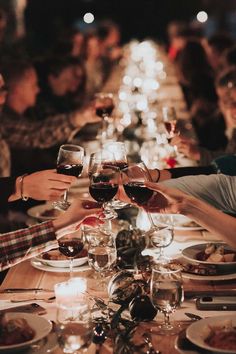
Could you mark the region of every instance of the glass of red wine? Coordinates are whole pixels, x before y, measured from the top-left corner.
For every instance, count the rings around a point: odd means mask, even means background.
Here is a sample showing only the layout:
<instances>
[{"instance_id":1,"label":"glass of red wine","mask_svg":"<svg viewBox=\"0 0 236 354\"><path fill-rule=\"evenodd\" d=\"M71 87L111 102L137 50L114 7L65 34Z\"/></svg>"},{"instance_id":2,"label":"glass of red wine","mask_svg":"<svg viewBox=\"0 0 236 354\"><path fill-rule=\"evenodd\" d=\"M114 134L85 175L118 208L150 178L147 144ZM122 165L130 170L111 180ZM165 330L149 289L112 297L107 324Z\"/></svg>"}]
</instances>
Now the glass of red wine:
<instances>
[{"instance_id":1,"label":"glass of red wine","mask_svg":"<svg viewBox=\"0 0 236 354\"><path fill-rule=\"evenodd\" d=\"M71 235L66 235L61 238L58 240L59 250L62 254L66 256L70 261L70 278L72 278L73 274L73 260L76 256L80 255L79 254L82 250L84 246L84 244L81 239L76 236L73 236L73 234Z\"/></svg>"},{"instance_id":2,"label":"glass of red wine","mask_svg":"<svg viewBox=\"0 0 236 354\"><path fill-rule=\"evenodd\" d=\"M168 141L169 143L173 137L178 133L176 130L177 117L176 114L175 108L172 106L163 106L162 108L162 112L163 120L166 132L166 137Z\"/></svg>"},{"instance_id":3,"label":"glass of red wine","mask_svg":"<svg viewBox=\"0 0 236 354\"><path fill-rule=\"evenodd\" d=\"M57 173L62 174L78 177L81 175L83 168L84 153L84 149L80 146L79 145L65 144L60 147L57 160ZM64 194L63 200L57 201L53 203L53 205L56 209L63 210L67 210L70 205L70 203L68 200L68 189Z\"/></svg>"},{"instance_id":4,"label":"glass of red wine","mask_svg":"<svg viewBox=\"0 0 236 354\"><path fill-rule=\"evenodd\" d=\"M110 203L113 198L117 194L119 182L119 169L114 166L105 165L102 163L94 166L94 168L90 176L90 181L89 190L91 197L98 202L103 204L103 212L104 216L99 217L101 218L106 219L114 219L117 215Z\"/></svg>"},{"instance_id":5,"label":"glass of red wine","mask_svg":"<svg viewBox=\"0 0 236 354\"><path fill-rule=\"evenodd\" d=\"M112 112L114 108L114 101L113 94L111 93L100 92L96 94L95 95L95 108L97 116L103 118L102 124L102 128L101 137L102 142L106 141L108 133L108 126L109 120L111 117Z\"/></svg>"},{"instance_id":6,"label":"glass of red wine","mask_svg":"<svg viewBox=\"0 0 236 354\"><path fill-rule=\"evenodd\" d=\"M126 168L121 171L121 175L123 187L126 194L130 199L131 201L135 203L139 206L145 206L152 197L154 192L154 191L145 186L145 182L152 181L150 174L146 166L143 162L134 165L130 165ZM147 212L151 227L147 232L147 235L150 236L154 233L159 229L154 223L150 213Z\"/></svg>"},{"instance_id":7,"label":"glass of red wine","mask_svg":"<svg viewBox=\"0 0 236 354\"><path fill-rule=\"evenodd\" d=\"M113 162L115 158L113 154L113 153L110 152L104 149L102 149L95 152L90 155L90 157L88 167L88 173L89 179L96 168L100 165L102 165L105 167L111 165L112 165L112 160Z\"/></svg>"}]
</instances>

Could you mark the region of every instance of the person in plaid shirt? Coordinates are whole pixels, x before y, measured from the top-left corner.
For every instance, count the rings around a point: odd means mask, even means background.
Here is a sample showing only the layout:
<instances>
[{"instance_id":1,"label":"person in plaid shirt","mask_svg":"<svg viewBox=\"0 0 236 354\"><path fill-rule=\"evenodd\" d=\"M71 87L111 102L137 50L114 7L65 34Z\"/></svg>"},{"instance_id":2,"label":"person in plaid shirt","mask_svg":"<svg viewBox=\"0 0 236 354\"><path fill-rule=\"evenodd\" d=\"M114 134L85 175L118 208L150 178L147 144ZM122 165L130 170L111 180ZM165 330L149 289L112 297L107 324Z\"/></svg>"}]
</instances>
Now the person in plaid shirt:
<instances>
[{"instance_id":1,"label":"person in plaid shirt","mask_svg":"<svg viewBox=\"0 0 236 354\"><path fill-rule=\"evenodd\" d=\"M77 229L79 224L86 221L87 218L87 224L93 224L98 219L98 214L101 210L96 202L76 200L65 213L62 213L57 219L28 227L28 228L15 231L3 234L0 235L0 271L4 270L20 262L33 257L52 248L58 247L58 241L67 231L67 233ZM89 218L87 217L95 214L94 218Z\"/></svg>"}]
</instances>

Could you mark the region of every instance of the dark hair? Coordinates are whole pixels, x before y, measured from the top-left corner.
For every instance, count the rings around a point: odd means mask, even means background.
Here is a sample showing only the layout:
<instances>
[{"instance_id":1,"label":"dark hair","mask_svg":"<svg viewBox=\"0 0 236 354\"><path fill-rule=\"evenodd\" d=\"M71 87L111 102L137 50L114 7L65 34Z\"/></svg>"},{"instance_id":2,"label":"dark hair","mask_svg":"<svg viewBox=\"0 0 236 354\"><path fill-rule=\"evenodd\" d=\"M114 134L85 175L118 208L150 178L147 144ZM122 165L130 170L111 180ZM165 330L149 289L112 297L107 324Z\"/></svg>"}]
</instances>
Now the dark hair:
<instances>
[{"instance_id":1,"label":"dark hair","mask_svg":"<svg viewBox=\"0 0 236 354\"><path fill-rule=\"evenodd\" d=\"M0 64L0 71L5 81L8 86L13 84L15 83L23 77L27 71L32 69L34 68L33 64L29 61L19 60L10 60L4 62Z\"/></svg>"},{"instance_id":2,"label":"dark hair","mask_svg":"<svg viewBox=\"0 0 236 354\"><path fill-rule=\"evenodd\" d=\"M216 79L216 87L223 87L231 89L231 88L236 87L236 66L234 67L230 67L226 69L221 73L220 73Z\"/></svg>"},{"instance_id":3,"label":"dark hair","mask_svg":"<svg viewBox=\"0 0 236 354\"><path fill-rule=\"evenodd\" d=\"M215 51L217 51L220 55L225 50L233 46L234 45L234 41L233 40L230 36L229 34L223 32L221 33L217 33L212 36L208 39L208 42L209 46L213 47Z\"/></svg>"},{"instance_id":4,"label":"dark hair","mask_svg":"<svg viewBox=\"0 0 236 354\"><path fill-rule=\"evenodd\" d=\"M234 45L234 46L225 51L224 56L224 60L225 58L226 65L231 66L236 65L236 45Z\"/></svg>"}]
</instances>

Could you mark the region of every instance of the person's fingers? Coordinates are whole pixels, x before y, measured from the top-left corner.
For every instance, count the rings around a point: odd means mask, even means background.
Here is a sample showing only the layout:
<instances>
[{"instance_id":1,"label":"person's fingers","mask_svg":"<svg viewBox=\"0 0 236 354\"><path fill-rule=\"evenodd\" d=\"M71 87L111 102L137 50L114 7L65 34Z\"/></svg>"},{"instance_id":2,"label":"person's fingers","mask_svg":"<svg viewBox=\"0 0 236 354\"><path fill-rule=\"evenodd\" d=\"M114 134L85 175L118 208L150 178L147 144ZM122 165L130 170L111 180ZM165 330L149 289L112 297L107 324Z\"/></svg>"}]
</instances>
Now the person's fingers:
<instances>
[{"instance_id":1,"label":"person's fingers","mask_svg":"<svg viewBox=\"0 0 236 354\"><path fill-rule=\"evenodd\" d=\"M99 216L89 216L85 218L82 223L84 225L95 227L100 225L104 224L104 221L99 218L97 217Z\"/></svg>"},{"instance_id":2,"label":"person's fingers","mask_svg":"<svg viewBox=\"0 0 236 354\"><path fill-rule=\"evenodd\" d=\"M69 184L73 183L77 181L77 178L76 177L62 174L60 174L54 173L56 174L52 174L48 179L50 181L58 181L63 182Z\"/></svg>"}]
</instances>

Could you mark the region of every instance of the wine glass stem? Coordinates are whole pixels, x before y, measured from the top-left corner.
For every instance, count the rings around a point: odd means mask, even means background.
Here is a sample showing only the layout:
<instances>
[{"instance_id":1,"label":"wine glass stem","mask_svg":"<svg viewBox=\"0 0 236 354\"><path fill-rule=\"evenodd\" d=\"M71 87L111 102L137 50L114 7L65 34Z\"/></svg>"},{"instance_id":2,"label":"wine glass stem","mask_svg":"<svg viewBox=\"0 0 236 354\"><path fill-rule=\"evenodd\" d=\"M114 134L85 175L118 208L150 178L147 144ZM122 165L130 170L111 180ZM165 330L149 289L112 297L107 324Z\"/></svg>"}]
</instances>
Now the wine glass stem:
<instances>
[{"instance_id":1,"label":"wine glass stem","mask_svg":"<svg viewBox=\"0 0 236 354\"><path fill-rule=\"evenodd\" d=\"M73 276L73 258L70 258L70 278L74 277Z\"/></svg>"},{"instance_id":2,"label":"wine glass stem","mask_svg":"<svg viewBox=\"0 0 236 354\"><path fill-rule=\"evenodd\" d=\"M170 327L171 326L170 321L170 317L168 313L166 312L164 312L164 322L166 327Z\"/></svg>"},{"instance_id":3,"label":"wine glass stem","mask_svg":"<svg viewBox=\"0 0 236 354\"><path fill-rule=\"evenodd\" d=\"M155 229L156 227L154 223L153 219L150 213L148 211L147 214L151 227L151 229Z\"/></svg>"},{"instance_id":4,"label":"wine glass stem","mask_svg":"<svg viewBox=\"0 0 236 354\"><path fill-rule=\"evenodd\" d=\"M68 195L68 191L67 189L64 193L63 199L65 203L67 203Z\"/></svg>"}]
</instances>

